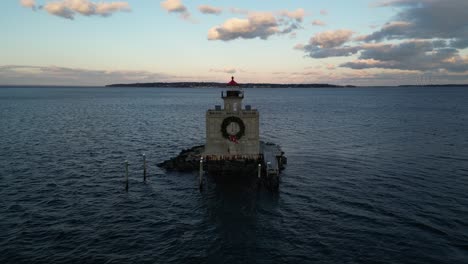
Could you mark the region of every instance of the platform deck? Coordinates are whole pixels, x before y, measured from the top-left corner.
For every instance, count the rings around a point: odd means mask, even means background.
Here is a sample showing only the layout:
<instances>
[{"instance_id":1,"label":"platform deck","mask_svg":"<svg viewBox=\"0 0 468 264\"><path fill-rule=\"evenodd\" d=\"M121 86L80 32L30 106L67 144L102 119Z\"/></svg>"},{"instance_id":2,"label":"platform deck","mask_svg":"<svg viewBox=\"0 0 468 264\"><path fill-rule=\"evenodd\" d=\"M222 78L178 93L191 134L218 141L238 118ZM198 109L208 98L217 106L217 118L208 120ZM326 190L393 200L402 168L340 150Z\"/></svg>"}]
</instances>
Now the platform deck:
<instances>
[{"instance_id":1,"label":"platform deck","mask_svg":"<svg viewBox=\"0 0 468 264\"><path fill-rule=\"evenodd\" d=\"M281 156L281 150L279 146L272 144L261 142L260 148L264 158L264 162L268 173L269 174L279 175L280 171L278 160L277 156Z\"/></svg>"}]
</instances>

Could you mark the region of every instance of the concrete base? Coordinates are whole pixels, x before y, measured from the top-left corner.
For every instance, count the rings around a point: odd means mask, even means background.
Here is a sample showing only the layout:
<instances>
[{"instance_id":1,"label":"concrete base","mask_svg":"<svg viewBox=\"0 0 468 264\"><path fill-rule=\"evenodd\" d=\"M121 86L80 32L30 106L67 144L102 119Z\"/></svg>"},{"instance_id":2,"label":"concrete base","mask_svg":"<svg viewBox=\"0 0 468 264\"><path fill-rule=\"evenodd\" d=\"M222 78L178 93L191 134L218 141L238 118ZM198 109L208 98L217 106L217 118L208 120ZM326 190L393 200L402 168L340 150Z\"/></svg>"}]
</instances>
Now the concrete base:
<instances>
[{"instance_id":1,"label":"concrete base","mask_svg":"<svg viewBox=\"0 0 468 264\"><path fill-rule=\"evenodd\" d=\"M208 159L204 160L203 165L203 170L216 181L231 182L246 182L259 186L263 186L270 190L274 190L278 189L279 185L280 174L286 164L287 160L279 146L272 143L267 143L261 142L261 148L262 152L257 159L237 159L229 158L212 160ZM204 145L193 147L183 151L177 156L156 165L169 171L191 172L199 171L200 167L200 159L204 150ZM258 165L261 164L261 172L259 178L258 171Z\"/></svg>"}]
</instances>

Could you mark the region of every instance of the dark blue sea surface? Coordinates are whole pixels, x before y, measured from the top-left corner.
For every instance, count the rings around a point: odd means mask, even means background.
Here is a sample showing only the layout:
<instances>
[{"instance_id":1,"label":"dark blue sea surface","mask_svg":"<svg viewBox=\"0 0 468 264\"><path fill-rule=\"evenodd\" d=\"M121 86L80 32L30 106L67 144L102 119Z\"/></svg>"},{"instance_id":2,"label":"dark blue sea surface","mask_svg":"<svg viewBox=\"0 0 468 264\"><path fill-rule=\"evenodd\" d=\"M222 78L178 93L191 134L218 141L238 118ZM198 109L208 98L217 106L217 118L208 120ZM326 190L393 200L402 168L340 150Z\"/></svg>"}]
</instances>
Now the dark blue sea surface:
<instances>
[{"instance_id":1,"label":"dark blue sea surface","mask_svg":"<svg viewBox=\"0 0 468 264\"><path fill-rule=\"evenodd\" d=\"M187 148L204 143L206 109L222 102L219 89L96 88L58 88L0 88L0 263L468 263L468 87L316 89L247 89L245 102L260 110L261 139L280 144L288 157L287 169L283 172L278 193L235 186L220 185L208 179L203 193L198 190L197 174L166 173L155 165ZM130 162L130 187L128 193L124 192L125 159ZM142 152L147 155L149 180L143 184Z\"/></svg>"}]
</instances>

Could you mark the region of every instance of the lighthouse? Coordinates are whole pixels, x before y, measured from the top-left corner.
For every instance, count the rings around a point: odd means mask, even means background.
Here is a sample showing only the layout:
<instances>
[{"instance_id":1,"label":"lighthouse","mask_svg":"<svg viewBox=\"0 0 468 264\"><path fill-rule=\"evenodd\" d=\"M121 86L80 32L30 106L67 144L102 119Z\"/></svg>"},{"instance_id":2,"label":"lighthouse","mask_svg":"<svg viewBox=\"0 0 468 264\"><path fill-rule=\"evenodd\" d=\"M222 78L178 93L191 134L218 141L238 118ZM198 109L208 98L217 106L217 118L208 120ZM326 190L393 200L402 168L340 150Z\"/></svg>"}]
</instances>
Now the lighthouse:
<instances>
[{"instance_id":1,"label":"lighthouse","mask_svg":"<svg viewBox=\"0 0 468 264\"><path fill-rule=\"evenodd\" d=\"M206 115L206 140L205 149L203 155L210 160L223 160L244 159L255 160L259 159L260 150L259 129L259 112L248 105L243 106L244 92L239 84L231 76L231 80L227 85L227 89L221 92L221 97L224 103L223 107L217 104L214 109L207 110Z\"/></svg>"},{"instance_id":2,"label":"lighthouse","mask_svg":"<svg viewBox=\"0 0 468 264\"><path fill-rule=\"evenodd\" d=\"M206 141L204 145L184 150L177 156L157 165L168 170L187 171L200 171L200 189L203 182L203 176L205 172L215 179L223 181L240 180L256 186L265 185L268 189L277 190L279 185L279 175L287 161L281 148L273 143L260 141L259 132L259 112L250 105L243 105L244 92L239 84L231 76L231 80L221 94L224 105L217 105L206 111Z\"/></svg>"}]
</instances>

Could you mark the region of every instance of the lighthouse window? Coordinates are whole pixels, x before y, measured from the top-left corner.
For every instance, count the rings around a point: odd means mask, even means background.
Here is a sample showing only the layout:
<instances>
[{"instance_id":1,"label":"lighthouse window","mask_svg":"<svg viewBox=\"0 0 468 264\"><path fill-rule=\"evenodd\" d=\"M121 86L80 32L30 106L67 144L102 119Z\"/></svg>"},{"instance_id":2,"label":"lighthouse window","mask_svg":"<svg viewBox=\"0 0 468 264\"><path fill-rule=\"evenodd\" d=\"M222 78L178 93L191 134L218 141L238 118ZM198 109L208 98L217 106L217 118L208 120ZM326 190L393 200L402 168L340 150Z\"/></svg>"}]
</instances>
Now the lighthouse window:
<instances>
[{"instance_id":1,"label":"lighthouse window","mask_svg":"<svg viewBox=\"0 0 468 264\"><path fill-rule=\"evenodd\" d=\"M235 103L234 103L233 107L233 111L237 111L237 105L239 104Z\"/></svg>"}]
</instances>

